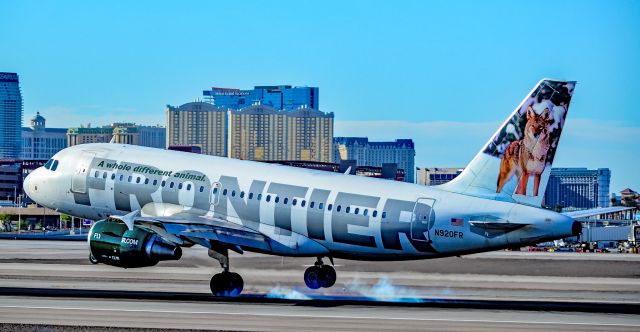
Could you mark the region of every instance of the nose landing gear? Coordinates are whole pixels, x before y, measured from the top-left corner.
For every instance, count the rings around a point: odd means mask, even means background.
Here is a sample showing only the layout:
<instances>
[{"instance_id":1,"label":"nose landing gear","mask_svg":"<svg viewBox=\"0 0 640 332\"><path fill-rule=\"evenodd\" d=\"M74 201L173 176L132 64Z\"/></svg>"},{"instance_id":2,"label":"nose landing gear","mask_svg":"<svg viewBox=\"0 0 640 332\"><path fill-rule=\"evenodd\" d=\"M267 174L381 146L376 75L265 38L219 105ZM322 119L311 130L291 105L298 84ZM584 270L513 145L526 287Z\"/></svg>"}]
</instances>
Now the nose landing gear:
<instances>
[{"instance_id":1,"label":"nose landing gear","mask_svg":"<svg viewBox=\"0 0 640 332\"><path fill-rule=\"evenodd\" d=\"M321 257L318 257L317 261L315 262L314 266L307 268L304 274L304 281L308 288L312 289L327 288L331 287L336 283L337 275L335 269L330 265L325 265L322 261Z\"/></svg>"}]
</instances>

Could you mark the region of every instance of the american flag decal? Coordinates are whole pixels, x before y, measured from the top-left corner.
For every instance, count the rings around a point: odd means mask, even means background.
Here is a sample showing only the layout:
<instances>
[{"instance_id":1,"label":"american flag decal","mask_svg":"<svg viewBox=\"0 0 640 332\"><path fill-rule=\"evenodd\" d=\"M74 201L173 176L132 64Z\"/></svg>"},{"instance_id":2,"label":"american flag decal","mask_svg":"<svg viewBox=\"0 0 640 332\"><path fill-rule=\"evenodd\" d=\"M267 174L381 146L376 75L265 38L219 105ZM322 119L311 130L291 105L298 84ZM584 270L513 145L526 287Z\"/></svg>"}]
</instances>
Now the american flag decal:
<instances>
[{"instance_id":1,"label":"american flag decal","mask_svg":"<svg viewBox=\"0 0 640 332\"><path fill-rule=\"evenodd\" d=\"M463 226L464 222L465 221L461 218L451 218L451 226L455 226L459 227Z\"/></svg>"}]
</instances>

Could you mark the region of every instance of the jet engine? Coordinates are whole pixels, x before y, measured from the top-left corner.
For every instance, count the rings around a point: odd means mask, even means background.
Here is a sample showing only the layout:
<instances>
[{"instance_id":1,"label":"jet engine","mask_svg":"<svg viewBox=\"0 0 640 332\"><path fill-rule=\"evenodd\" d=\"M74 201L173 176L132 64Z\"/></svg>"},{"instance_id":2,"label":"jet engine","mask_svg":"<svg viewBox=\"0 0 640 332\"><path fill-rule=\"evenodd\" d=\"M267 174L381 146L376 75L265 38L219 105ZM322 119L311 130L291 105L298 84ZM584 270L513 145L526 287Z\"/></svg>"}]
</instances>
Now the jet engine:
<instances>
[{"instance_id":1,"label":"jet engine","mask_svg":"<svg viewBox=\"0 0 640 332\"><path fill-rule=\"evenodd\" d=\"M164 239L156 233L148 229L136 225L132 230L128 229L127 225L121 222L106 219L97 222L93 225L89 233L88 238L91 253L90 258L92 262L127 268L143 267L156 265L159 261L170 260L177 260L181 258L182 252L180 247Z\"/></svg>"}]
</instances>

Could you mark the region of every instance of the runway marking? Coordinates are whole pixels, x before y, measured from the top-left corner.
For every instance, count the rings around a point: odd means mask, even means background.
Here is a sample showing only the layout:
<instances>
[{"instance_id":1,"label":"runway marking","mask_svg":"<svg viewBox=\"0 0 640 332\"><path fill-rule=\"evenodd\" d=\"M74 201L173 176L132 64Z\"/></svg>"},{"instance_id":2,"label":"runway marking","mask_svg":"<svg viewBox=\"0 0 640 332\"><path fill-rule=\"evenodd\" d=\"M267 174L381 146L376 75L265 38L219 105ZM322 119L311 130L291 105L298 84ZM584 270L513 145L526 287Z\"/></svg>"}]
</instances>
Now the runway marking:
<instances>
[{"instance_id":1,"label":"runway marking","mask_svg":"<svg viewBox=\"0 0 640 332\"><path fill-rule=\"evenodd\" d=\"M441 322L487 323L514 324L528 324L549 325L554 324L580 326L601 326L605 327L609 326L624 327L640 327L640 324L595 323L541 321L494 320L468 319L423 318L393 317L359 316L335 315L327 315L319 314L313 318L346 319L390 320L436 321ZM256 316L262 317L269 316L276 316L292 318L310 318L309 314L278 314L239 312L196 311L176 310L156 310L134 309L96 308L70 307L27 306L0 306L0 308L17 309L67 310L76 310L99 311L103 312L114 311L137 313L181 314L206 314Z\"/></svg>"}]
</instances>

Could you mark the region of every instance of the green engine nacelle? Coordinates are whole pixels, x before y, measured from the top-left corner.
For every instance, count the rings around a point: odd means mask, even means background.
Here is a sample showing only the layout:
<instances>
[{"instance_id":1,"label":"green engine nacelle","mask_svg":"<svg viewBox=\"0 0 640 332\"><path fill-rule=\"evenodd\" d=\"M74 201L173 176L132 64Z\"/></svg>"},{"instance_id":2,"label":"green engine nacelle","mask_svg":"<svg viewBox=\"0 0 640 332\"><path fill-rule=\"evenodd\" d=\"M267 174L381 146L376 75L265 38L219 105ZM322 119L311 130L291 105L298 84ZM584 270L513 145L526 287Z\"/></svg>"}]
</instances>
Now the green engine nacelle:
<instances>
[{"instance_id":1,"label":"green engine nacelle","mask_svg":"<svg viewBox=\"0 0 640 332\"><path fill-rule=\"evenodd\" d=\"M168 242L154 232L136 225L132 231L123 223L115 221L102 220L95 223L91 229L88 238L91 253L97 262L127 268L143 267L156 265L159 261L168 260L177 260L181 258L182 252L180 247L172 243Z\"/></svg>"}]
</instances>

